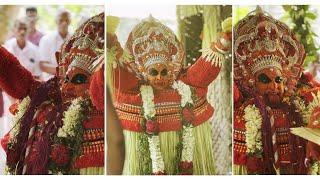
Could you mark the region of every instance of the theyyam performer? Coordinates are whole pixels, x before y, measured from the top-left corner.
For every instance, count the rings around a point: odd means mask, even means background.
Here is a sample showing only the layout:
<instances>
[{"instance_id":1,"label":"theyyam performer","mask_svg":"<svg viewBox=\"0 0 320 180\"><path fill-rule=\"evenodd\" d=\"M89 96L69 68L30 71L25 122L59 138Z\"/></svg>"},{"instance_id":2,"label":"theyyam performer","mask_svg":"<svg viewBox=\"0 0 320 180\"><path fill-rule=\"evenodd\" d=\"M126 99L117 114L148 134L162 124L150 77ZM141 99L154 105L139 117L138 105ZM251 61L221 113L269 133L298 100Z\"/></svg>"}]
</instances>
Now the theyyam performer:
<instances>
[{"instance_id":1,"label":"theyyam performer","mask_svg":"<svg viewBox=\"0 0 320 180\"><path fill-rule=\"evenodd\" d=\"M58 64L57 73L55 77L45 82L37 82L28 71L20 65L18 60L3 47L0 47L0 86L6 93L15 98L21 100L15 105L11 106L11 112L15 113L14 122L14 126L1 143L7 154L6 170L8 174L104 174L104 107L103 94L104 90L103 69L101 65L104 59L104 12L91 18L79 27L71 38L66 41L61 48L61 52L56 54Z\"/></svg>"},{"instance_id":2,"label":"theyyam performer","mask_svg":"<svg viewBox=\"0 0 320 180\"><path fill-rule=\"evenodd\" d=\"M234 28L234 100L234 114L233 151L234 163L233 168L234 174L319 174L319 145L295 135L294 128L301 127L319 128L319 113L320 101L319 84L313 80L309 74L303 73L303 64L306 53L303 46L298 40L293 32L286 25L265 12L259 6L257 9L238 22Z\"/></svg>"},{"instance_id":3,"label":"theyyam performer","mask_svg":"<svg viewBox=\"0 0 320 180\"><path fill-rule=\"evenodd\" d=\"M158 175L171 174L193 174L198 175L215 174L213 158L210 120L215 110L208 102L206 98L208 85L216 78L231 46L231 29L225 31L217 41L212 44L211 48L203 51L202 56L198 58L195 64L187 68L183 68L185 55L184 48L170 28L151 16L143 20L134 27L128 37L125 47L122 49L115 35L108 33L108 51L113 51L115 60L114 65L114 105L122 125L125 139L125 160L123 174L131 175L148 174Z\"/></svg>"}]
</instances>

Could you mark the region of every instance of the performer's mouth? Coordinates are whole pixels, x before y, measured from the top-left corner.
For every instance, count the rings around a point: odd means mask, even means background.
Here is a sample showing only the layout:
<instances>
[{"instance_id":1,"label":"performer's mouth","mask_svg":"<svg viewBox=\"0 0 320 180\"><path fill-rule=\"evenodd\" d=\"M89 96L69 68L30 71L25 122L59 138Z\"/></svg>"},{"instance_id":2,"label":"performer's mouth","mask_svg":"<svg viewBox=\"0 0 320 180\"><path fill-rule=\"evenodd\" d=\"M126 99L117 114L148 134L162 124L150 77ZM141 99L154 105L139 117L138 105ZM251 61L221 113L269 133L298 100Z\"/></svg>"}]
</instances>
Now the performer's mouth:
<instances>
[{"instance_id":1,"label":"performer's mouth","mask_svg":"<svg viewBox=\"0 0 320 180\"><path fill-rule=\"evenodd\" d=\"M268 95L267 93L267 98L269 103L274 104L279 104L282 100L281 95L278 93L269 93Z\"/></svg>"},{"instance_id":2,"label":"performer's mouth","mask_svg":"<svg viewBox=\"0 0 320 180\"><path fill-rule=\"evenodd\" d=\"M156 84L154 85L160 86L164 86L165 85L165 81L159 81L154 83Z\"/></svg>"}]
</instances>

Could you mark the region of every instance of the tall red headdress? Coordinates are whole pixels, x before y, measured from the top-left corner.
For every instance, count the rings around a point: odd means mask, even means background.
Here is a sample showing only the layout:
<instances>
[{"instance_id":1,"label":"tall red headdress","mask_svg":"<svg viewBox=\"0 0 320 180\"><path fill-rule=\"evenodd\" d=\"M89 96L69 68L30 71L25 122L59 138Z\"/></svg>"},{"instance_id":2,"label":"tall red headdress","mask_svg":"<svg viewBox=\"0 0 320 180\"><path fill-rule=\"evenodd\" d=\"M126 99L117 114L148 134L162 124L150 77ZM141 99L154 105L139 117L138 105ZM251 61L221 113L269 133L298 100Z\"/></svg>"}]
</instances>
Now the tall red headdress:
<instances>
[{"instance_id":1,"label":"tall red headdress","mask_svg":"<svg viewBox=\"0 0 320 180\"><path fill-rule=\"evenodd\" d=\"M304 61L305 55L304 47L297 39L294 34L287 25L275 19L268 14L262 11L259 6L256 10L248 14L245 18L238 22L234 29L234 78L236 82L242 86L249 87L253 84L254 75L256 72L265 68L274 67L282 71L283 74L287 80L287 89L292 91L297 81L300 77L302 72L302 65Z\"/></svg>"},{"instance_id":2,"label":"tall red headdress","mask_svg":"<svg viewBox=\"0 0 320 180\"><path fill-rule=\"evenodd\" d=\"M184 51L182 45L177 38L170 28L164 25L159 21L151 16L149 18L145 19L134 27L134 28L129 35L124 51L124 55L122 59L122 63L125 63L129 71L135 73L140 80L146 78L145 69L149 66L155 63L165 63L170 66L173 70L174 77L176 77L180 71L182 67L182 63L184 59Z\"/></svg>"}]
</instances>

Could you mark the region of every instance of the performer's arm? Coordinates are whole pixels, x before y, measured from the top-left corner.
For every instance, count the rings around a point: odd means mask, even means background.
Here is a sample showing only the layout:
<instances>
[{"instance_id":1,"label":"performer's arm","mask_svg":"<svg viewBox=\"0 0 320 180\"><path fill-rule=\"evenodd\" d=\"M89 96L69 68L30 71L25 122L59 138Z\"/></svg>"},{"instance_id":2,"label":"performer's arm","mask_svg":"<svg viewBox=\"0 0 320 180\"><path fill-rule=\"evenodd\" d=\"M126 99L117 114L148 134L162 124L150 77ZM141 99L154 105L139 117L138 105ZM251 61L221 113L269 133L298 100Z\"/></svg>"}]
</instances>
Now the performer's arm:
<instances>
[{"instance_id":1,"label":"performer's arm","mask_svg":"<svg viewBox=\"0 0 320 180\"><path fill-rule=\"evenodd\" d=\"M191 85L191 86L204 88L208 86L218 75L220 71L221 67L226 55L227 55L231 46L231 34L230 32L228 33L223 33L221 37L219 40L211 45L210 49L206 50L204 50L202 55L197 61L197 62L187 69L186 73L183 73L179 78L187 84Z\"/></svg>"},{"instance_id":2,"label":"performer's arm","mask_svg":"<svg viewBox=\"0 0 320 180\"><path fill-rule=\"evenodd\" d=\"M107 49L109 54L107 59L108 63L111 63L117 66L116 67L113 72L114 80L114 87L122 91L130 90L138 86L138 79L133 72L129 72L128 64L120 62L120 58L125 59L125 57L123 57L123 50L115 34L109 34L108 32L107 37Z\"/></svg>"},{"instance_id":3,"label":"performer's arm","mask_svg":"<svg viewBox=\"0 0 320 180\"><path fill-rule=\"evenodd\" d=\"M124 91L129 91L135 89L138 85L138 79L134 74L130 72L126 69L124 67L118 66L115 70L114 74L115 76L115 85L114 87L119 90Z\"/></svg>"},{"instance_id":4,"label":"performer's arm","mask_svg":"<svg viewBox=\"0 0 320 180\"><path fill-rule=\"evenodd\" d=\"M16 57L9 53L5 48L1 46L0 49L0 88L12 97L17 99L21 99L26 96L30 93L33 87L35 87L38 82L33 78L32 74L21 65L20 64Z\"/></svg>"}]
</instances>

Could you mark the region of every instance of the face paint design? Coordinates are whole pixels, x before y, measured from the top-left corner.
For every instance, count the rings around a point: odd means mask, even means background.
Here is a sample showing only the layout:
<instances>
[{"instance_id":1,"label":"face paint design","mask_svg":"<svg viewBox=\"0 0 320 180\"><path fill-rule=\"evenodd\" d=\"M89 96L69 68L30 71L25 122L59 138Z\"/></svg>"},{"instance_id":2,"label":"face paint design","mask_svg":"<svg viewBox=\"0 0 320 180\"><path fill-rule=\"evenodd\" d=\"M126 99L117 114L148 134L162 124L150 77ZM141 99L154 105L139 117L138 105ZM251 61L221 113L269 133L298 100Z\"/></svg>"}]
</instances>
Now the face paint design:
<instances>
[{"instance_id":1,"label":"face paint design","mask_svg":"<svg viewBox=\"0 0 320 180\"><path fill-rule=\"evenodd\" d=\"M172 72L167 66L166 64L161 63L157 63L149 66L146 71L147 71L147 79L150 85L156 90L161 90L169 88L171 84L173 81L173 76L171 72Z\"/></svg>"},{"instance_id":2,"label":"face paint design","mask_svg":"<svg viewBox=\"0 0 320 180\"><path fill-rule=\"evenodd\" d=\"M69 102L78 97L89 98L89 90L90 74L87 72L79 68L75 67L73 67L67 72L63 82L62 83L62 89L61 87L62 97L64 102Z\"/></svg>"},{"instance_id":3,"label":"face paint design","mask_svg":"<svg viewBox=\"0 0 320 180\"><path fill-rule=\"evenodd\" d=\"M258 95L262 96L267 104L267 105L271 106L279 104L282 101L284 93L284 79L281 71L275 68L267 68L257 72L255 75L255 89L258 94Z\"/></svg>"}]
</instances>

